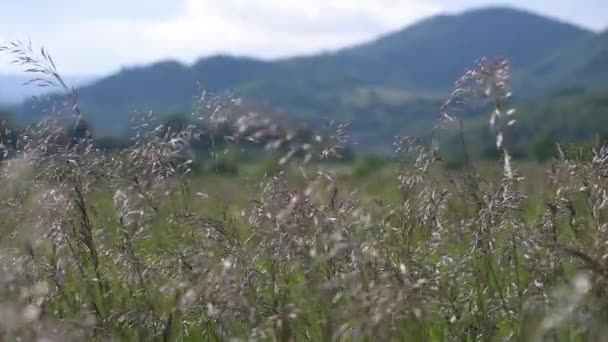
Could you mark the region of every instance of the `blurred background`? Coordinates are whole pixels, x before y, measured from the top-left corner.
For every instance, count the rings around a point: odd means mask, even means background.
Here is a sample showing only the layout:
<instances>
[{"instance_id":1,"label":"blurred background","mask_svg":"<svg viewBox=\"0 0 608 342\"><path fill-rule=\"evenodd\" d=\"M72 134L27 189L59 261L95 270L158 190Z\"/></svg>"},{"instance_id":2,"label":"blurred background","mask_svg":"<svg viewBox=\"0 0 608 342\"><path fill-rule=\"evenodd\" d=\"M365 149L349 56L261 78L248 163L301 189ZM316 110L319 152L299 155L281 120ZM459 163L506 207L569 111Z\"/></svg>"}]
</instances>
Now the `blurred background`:
<instances>
[{"instance_id":1,"label":"blurred background","mask_svg":"<svg viewBox=\"0 0 608 342\"><path fill-rule=\"evenodd\" d=\"M0 0L0 341L497 341L607 341L608 299L608 0L257 0Z\"/></svg>"},{"instance_id":2,"label":"blurred background","mask_svg":"<svg viewBox=\"0 0 608 342\"><path fill-rule=\"evenodd\" d=\"M353 145L359 150L387 151L395 136L412 135L427 138L435 125L440 108L458 78L480 58L507 57L511 66L514 99L521 114L512 139L516 157L542 159L552 155L553 141L583 143L607 137L608 37L608 4L602 0L514 0L498 2L478 0L371 0L299 1L191 0L163 1L112 0L97 2L27 0L0 4L0 44L30 40L37 49L43 46L50 52L62 78L79 89L79 100L87 121L100 136L128 136L128 116L136 110L170 116L188 116L202 90L242 97L247 105L278 113L291 120L318 127L326 119L348 123ZM11 55L4 54L0 59L0 106L18 122L30 122L42 117L51 100L31 100L32 95L51 94L59 89L22 85L33 76L23 73L23 67L11 63ZM468 108L459 114L467 123L468 136L474 141L490 142L494 135L487 130L487 114L483 108ZM481 157L494 155L491 148L472 152Z\"/></svg>"}]
</instances>

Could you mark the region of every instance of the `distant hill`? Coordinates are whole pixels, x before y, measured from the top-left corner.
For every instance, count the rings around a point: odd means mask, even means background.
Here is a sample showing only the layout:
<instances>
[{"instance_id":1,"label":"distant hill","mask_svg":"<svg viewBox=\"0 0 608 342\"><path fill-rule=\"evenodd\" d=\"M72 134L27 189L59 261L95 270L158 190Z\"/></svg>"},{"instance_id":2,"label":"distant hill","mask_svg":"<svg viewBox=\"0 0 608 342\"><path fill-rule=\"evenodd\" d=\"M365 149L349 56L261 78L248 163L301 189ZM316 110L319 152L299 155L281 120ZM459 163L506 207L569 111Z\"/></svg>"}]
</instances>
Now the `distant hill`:
<instances>
[{"instance_id":1,"label":"distant hill","mask_svg":"<svg viewBox=\"0 0 608 342\"><path fill-rule=\"evenodd\" d=\"M561 88L588 88L595 89L608 88L608 30L600 34L583 38L576 41L559 50L528 71L523 83L527 84L531 91L541 92L547 89L558 87Z\"/></svg>"},{"instance_id":2,"label":"distant hill","mask_svg":"<svg viewBox=\"0 0 608 342\"><path fill-rule=\"evenodd\" d=\"M490 8L470 11L459 15L441 16L433 17L369 43L342 51L342 55L357 56L365 59L370 66L366 71L371 73L366 77L373 78L378 82L389 82L396 85L442 91L446 91L450 86L462 73L464 68L481 57L507 56L516 70L524 69L553 54L572 42L595 36L594 34L578 27L534 14L509 8Z\"/></svg>"},{"instance_id":3,"label":"distant hill","mask_svg":"<svg viewBox=\"0 0 608 342\"><path fill-rule=\"evenodd\" d=\"M546 78L530 87L539 93L548 93L560 87L562 77L578 80L586 86L601 87L608 75L592 72L588 68L605 70L606 51L595 45L603 42L602 36L575 26L521 10L506 8L486 8L455 15L435 16L367 43L323 54L270 61L262 61L244 57L218 56L203 58L189 66L173 61L163 61L148 66L130 67L82 88L80 92L81 106L89 115L89 119L98 129L115 130L126 125L128 113L137 110L169 113L189 111L200 87L217 92L230 91L251 101L274 106L299 118L316 124L325 116L351 123L352 134L361 144L370 145L403 133L419 133L430 126L441 100L465 69L481 57L505 56L511 60L518 80ZM21 114L25 118L37 117L38 113L29 109L29 102ZM548 77L552 68L559 71L555 79ZM527 93L526 82L517 91ZM580 49L579 44L585 45L584 54ZM571 68L573 72L560 73Z\"/></svg>"}]
</instances>

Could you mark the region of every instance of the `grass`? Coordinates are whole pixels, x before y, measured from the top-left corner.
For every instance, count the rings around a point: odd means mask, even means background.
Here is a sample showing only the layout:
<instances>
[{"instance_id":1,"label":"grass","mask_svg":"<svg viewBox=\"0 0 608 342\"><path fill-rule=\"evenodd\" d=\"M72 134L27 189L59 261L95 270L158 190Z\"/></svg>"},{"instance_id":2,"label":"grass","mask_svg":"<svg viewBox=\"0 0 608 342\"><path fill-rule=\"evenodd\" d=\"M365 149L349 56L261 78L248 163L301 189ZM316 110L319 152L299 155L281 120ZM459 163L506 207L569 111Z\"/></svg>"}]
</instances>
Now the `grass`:
<instances>
[{"instance_id":1,"label":"grass","mask_svg":"<svg viewBox=\"0 0 608 342\"><path fill-rule=\"evenodd\" d=\"M396 143L395 163L375 163L361 172L349 165L328 163L344 146L344 126L335 126L335 132L298 142L291 130L257 115L232 115L231 104L211 108L201 99L203 110L192 114L206 124L170 131L147 116L136 122L137 137L129 147L111 152L95 149L90 133L72 137L62 118L52 117L21 132L17 142L7 143L9 151L0 168L0 319L0 340L75 340L174 341L238 340L323 341L335 340L474 341L602 341L606 335L608 232L608 148L598 149L590 159L569 160L565 155L546 165L517 164L509 158L508 130L513 114L507 105L508 64L483 62L466 74L442 110L446 119L456 122L449 105L465 93L472 99L476 95L470 83L476 84L492 105L493 127L502 159L493 163L469 161L464 147L462 169L450 169L433 144L405 138ZM269 160L237 166L239 173L193 172L191 159L193 143L206 138L213 127L228 128L230 142L255 141L271 150ZM58 78L53 66L40 71ZM72 92L69 107L78 100ZM214 150L213 157L226 155Z\"/></svg>"}]
</instances>

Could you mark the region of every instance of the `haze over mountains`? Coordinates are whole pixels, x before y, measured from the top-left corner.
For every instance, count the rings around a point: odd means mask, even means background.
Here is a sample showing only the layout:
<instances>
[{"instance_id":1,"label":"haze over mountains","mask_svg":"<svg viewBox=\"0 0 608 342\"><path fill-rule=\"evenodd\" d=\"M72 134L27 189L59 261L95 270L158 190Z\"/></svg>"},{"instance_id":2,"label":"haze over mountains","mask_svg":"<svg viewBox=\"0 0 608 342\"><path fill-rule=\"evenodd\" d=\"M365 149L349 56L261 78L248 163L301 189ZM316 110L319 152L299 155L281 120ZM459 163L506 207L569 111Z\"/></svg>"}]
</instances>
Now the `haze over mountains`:
<instances>
[{"instance_id":1,"label":"haze over mountains","mask_svg":"<svg viewBox=\"0 0 608 342\"><path fill-rule=\"evenodd\" d=\"M129 113L136 110L164 113L188 112L192 106L193 99L200 91L198 81L205 89L216 92L230 91L250 101L275 106L296 117L315 123L323 116L350 122L355 135L364 143L415 130L428 124L454 82L466 68L482 57L504 56L510 59L513 69L517 96L531 98L546 95L564 88L583 87L592 92L608 88L608 32L598 33L532 13L509 8L485 8L454 15L435 16L367 43L324 54L269 61L223 55L202 58L190 66L174 61L161 61L152 65L127 68L79 89L81 105L93 126L100 130L115 130L126 125ZM32 103L28 102L20 112L21 118L30 119L40 114L30 109Z\"/></svg>"},{"instance_id":2,"label":"haze over mountains","mask_svg":"<svg viewBox=\"0 0 608 342\"><path fill-rule=\"evenodd\" d=\"M25 75L16 75L9 74L5 75L0 75L0 105L13 105L23 101L29 97L39 95L45 92L52 91L52 89L43 90L32 85L25 85L26 82L30 80L30 77ZM66 76L66 81L75 86L80 86L87 85L96 79L92 76Z\"/></svg>"}]
</instances>

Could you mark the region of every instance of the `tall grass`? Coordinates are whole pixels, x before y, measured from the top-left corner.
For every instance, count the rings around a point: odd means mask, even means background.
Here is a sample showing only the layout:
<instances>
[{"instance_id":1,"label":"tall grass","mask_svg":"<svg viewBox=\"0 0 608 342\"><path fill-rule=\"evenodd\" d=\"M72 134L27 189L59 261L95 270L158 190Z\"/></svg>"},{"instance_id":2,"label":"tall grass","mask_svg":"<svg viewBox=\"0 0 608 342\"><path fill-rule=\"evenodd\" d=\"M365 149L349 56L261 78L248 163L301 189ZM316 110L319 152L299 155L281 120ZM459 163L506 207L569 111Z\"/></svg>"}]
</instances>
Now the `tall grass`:
<instances>
[{"instance_id":1,"label":"tall grass","mask_svg":"<svg viewBox=\"0 0 608 342\"><path fill-rule=\"evenodd\" d=\"M138 135L123 151L108 152L94 148L91 133L70 138L69 129L81 119L76 92L65 86L69 99L57 106L56 115L28 128L6 146L7 158L1 163L0 312L0 339L5 340L164 340L303 340L556 341L605 340L606 332L608 233L608 148L597 149L590 161L556 158L543 178L542 193L531 193L508 153L508 127L513 124L514 111L508 108L509 72L507 61L482 61L461 79L440 113L449 121L459 121L452 108L463 99L489 102L489 120L496 133L497 147L503 155L496 175L484 178L469 160L463 172L447 171L437 145L410 138L399 139L395 145L397 154L409 158L390 181L398 199L372 198L343 187L334 172L315 168L315 160L335 157L345 144L344 126L336 126L336 133L309 137L311 141L299 141L292 130L256 114L243 115L236 101L204 94L193 116L200 124L173 130L155 122L155 116L139 115L133 123ZM214 184L197 182L191 171L191 144L221 127L230 129L229 142L263 141L268 149L282 152L274 172L263 178L244 206L221 201L226 194L212 194L206 189ZM62 81L48 53L36 60L30 47L17 44L0 50L12 52L42 81ZM463 133L463 153L466 157L466 137Z\"/></svg>"}]
</instances>

